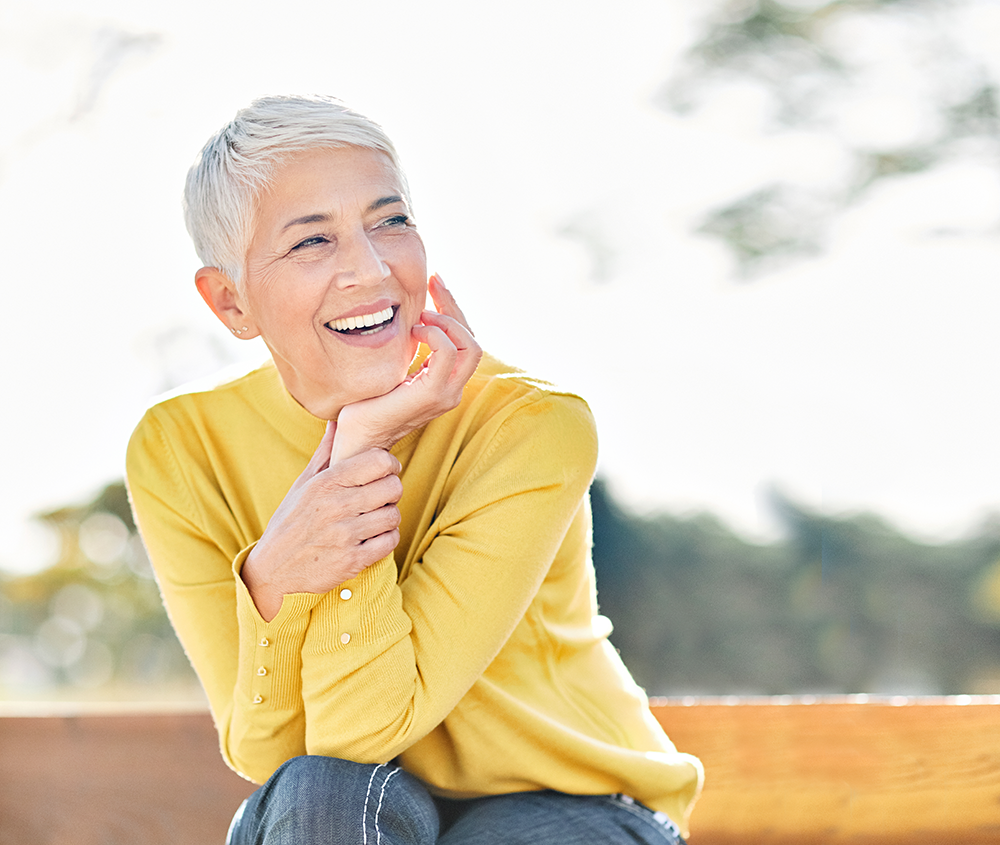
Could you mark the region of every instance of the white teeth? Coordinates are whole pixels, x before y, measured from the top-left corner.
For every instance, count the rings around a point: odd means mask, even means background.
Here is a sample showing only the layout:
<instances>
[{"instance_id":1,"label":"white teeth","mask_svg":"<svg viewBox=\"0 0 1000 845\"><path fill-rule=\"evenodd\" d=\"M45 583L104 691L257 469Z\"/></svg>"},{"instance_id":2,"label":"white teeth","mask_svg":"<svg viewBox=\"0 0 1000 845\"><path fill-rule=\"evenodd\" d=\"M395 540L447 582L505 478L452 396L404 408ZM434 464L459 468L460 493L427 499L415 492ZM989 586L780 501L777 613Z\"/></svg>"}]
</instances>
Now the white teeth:
<instances>
[{"instance_id":1,"label":"white teeth","mask_svg":"<svg viewBox=\"0 0 1000 845\"><path fill-rule=\"evenodd\" d=\"M391 306L379 312L355 317L343 318L331 321L328 326L337 331L345 331L357 328L365 328L375 326L391 320L393 313L393 309Z\"/></svg>"}]
</instances>

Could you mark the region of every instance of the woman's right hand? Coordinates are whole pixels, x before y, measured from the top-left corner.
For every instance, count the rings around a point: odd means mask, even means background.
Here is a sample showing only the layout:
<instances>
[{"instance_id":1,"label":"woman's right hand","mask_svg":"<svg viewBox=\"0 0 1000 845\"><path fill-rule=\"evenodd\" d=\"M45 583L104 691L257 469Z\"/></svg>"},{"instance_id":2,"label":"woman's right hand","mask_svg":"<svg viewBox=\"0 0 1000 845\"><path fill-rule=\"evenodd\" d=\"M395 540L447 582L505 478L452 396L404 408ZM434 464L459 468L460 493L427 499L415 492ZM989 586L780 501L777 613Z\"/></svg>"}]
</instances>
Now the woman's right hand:
<instances>
[{"instance_id":1,"label":"woman's right hand","mask_svg":"<svg viewBox=\"0 0 1000 845\"><path fill-rule=\"evenodd\" d=\"M475 371L482 357L482 350L476 341L463 312L439 276L435 273L430 279L428 288L438 311L424 311L421 315L421 323L412 327L412 337L429 347L430 353L417 372L406 376L401 383L388 393L351 403L342 409L338 418L339 427L332 451L335 459L352 455L371 447L389 449L404 436L458 406L461 401L464 387Z\"/></svg>"},{"instance_id":2,"label":"woman's right hand","mask_svg":"<svg viewBox=\"0 0 1000 845\"><path fill-rule=\"evenodd\" d=\"M399 512L396 505L402 494L399 461L386 450L373 448L330 465L336 423L329 422L324 437L304 471L300 474L271 518L263 534L242 567L241 576L261 616L269 622L279 612L284 594L300 592L327 593L392 552L399 541Z\"/></svg>"}]
</instances>

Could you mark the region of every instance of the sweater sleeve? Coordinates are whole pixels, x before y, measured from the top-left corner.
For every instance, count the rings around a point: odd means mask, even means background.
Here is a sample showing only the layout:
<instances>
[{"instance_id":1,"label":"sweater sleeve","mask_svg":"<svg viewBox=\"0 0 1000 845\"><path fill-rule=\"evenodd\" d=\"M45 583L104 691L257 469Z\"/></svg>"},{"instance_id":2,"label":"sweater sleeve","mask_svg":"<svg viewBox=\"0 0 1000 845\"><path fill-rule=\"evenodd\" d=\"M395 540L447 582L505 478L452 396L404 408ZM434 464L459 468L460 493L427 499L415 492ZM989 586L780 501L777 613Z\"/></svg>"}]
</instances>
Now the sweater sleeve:
<instances>
[{"instance_id":1,"label":"sweater sleeve","mask_svg":"<svg viewBox=\"0 0 1000 845\"><path fill-rule=\"evenodd\" d=\"M277 616L268 623L260 617L237 571L253 546L242 535L222 495L213 486L212 476L192 455L180 461L155 409L147 413L131 438L127 456L127 479L134 513L154 568L171 622L207 694L220 739L222 756L234 770L260 783L287 758L305 753L305 719L301 696L301 653L311 609L322 597L309 594L287 595ZM276 676L284 679L281 685L272 683Z\"/></svg>"},{"instance_id":2,"label":"sweater sleeve","mask_svg":"<svg viewBox=\"0 0 1000 845\"><path fill-rule=\"evenodd\" d=\"M342 757L362 762L384 762L401 753L441 723L493 660L526 613L582 504L596 464L596 434L588 407L577 397L535 391L522 399L498 422L443 496L426 537L417 539L421 552L399 584L396 563L391 556L370 567L342 591L325 595L313 610L303 647L302 692L306 717L306 748L309 753Z\"/></svg>"}]
</instances>

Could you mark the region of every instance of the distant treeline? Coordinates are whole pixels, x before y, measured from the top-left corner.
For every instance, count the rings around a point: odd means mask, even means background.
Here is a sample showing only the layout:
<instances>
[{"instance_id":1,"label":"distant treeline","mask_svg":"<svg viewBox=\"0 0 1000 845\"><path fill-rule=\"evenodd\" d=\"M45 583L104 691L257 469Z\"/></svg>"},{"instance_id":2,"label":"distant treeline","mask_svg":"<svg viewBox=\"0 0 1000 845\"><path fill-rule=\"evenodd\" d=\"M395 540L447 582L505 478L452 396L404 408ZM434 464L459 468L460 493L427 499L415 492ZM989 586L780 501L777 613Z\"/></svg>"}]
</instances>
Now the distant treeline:
<instances>
[{"instance_id":1,"label":"distant treeline","mask_svg":"<svg viewBox=\"0 0 1000 845\"><path fill-rule=\"evenodd\" d=\"M871 514L836 518L808 511L778 496L773 503L787 531L785 541L762 545L743 539L710 515L681 518L665 514L639 518L620 508L599 481L593 488L594 552L601 609L616 624L612 639L636 677L651 694L750 694L875 692L921 694L1000 693L1000 524L988 523L974 537L933 545L913 540Z\"/></svg>"},{"instance_id":2,"label":"distant treeline","mask_svg":"<svg viewBox=\"0 0 1000 845\"><path fill-rule=\"evenodd\" d=\"M780 498L775 503L788 532L784 541L760 545L741 537L712 516L632 515L616 503L600 480L593 487L594 551L601 610L614 621L613 642L649 694L934 693L1000 692L1000 526L988 525L969 539L938 545L917 542L870 515L836 518L813 513ZM116 482L87 504L47 513L39 519L59 536L61 552L53 566L29 576L0 575L0 698L82 694L128 695L193 684L195 680L162 608L153 576L132 522L123 485Z\"/></svg>"}]
</instances>

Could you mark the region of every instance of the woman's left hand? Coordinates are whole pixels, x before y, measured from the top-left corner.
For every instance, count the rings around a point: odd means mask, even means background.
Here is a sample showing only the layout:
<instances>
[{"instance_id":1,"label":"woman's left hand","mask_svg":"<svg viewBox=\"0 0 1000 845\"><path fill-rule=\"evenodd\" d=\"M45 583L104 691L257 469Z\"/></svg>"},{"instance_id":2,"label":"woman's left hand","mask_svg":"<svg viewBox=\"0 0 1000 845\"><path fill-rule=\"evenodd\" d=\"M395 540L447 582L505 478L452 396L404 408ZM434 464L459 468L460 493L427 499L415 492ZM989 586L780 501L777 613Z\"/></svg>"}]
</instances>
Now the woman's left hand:
<instances>
[{"instance_id":1,"label":"woman's left hand","mask_svg":"<svg viewBox=\"0 0 1000 845\"><path fill-rule=\"evenodd\" d=\"M428 288L438 312L424 311L421 316L422 324L412 327L413 337L429 346L431 352L420 369L387 394L351 404L343 408L339 416L332 454L331 463L350 457L372 447L387 449L407 434L457 406L461 400L463 389L475 370L482 356L482 350L476 341L463 313L436 273L431 277Z\"/></svg>"}]
</instances>

